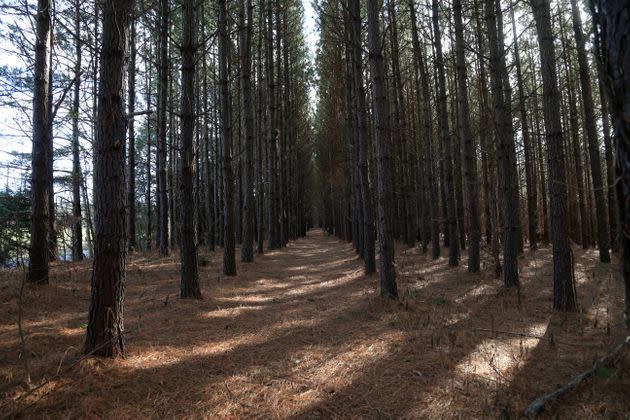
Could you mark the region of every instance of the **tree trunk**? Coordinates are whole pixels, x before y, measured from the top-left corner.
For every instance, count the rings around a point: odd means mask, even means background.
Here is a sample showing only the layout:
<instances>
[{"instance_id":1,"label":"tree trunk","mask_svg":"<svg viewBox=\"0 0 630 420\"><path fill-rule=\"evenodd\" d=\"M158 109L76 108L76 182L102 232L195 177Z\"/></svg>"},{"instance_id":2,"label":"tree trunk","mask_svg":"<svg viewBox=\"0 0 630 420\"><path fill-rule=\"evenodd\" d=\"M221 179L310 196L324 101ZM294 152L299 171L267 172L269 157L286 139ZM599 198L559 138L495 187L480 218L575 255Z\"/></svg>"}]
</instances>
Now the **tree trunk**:
<instances>
[{"instance_id":1,"label":"tree trunk","mask_svg":"<svg viewBox=\"0 0 630 420\"><path fill-rule=\"evenodd\" d=\"M630 7L625 0L613 0L603 1L599 0L599 24L601 28L603 44L603 67L607 76L606 85L614 130L617 156L616 167L618 181L616 185L619 209L619 226L624 227L630 223L630 94L630 80L627 76L630 72L630 38L627 31L630 26ZM620 234L621 247L623 252L621 262L625 285L626 323L630 329L630 238L625 228Z\"/></svg>"},{"instance_id":2,"label":"tree trunk","mask_svg":"<svg viewBox=\"0 0 630 420\"><path fill-rule=\"evenodd\" d=\"M361 44L361 11L360 0L350 0L351 33L352 59L352 73L353 77L355 116L358 128L356 135L356 139L358 150L358 173L362 211L364 273L368 275L376 271L374 225L372 205L372 192L370 188L368 176L368 148L369 141L366 111L365 90L363 83L363 61Z\"/></svg>"},{"instance_id":3,"label":"tree trunk","mask_svg":"<svg viewBox=\"0 0 630 420\"><path fill-rule=\"evenodd\" d=\"M385 297L394 298L398 296L396 281L396 273L394 265L394 244L392 228L392 207L393 201L391 179L392 181L392 165L390 151L390 143L388 123L388 108L384 78L385 74L383 62L382 43L380 29L378 0L367 0L368 42L370 70L373 86L374 139L376 155L378 178L377 194L378 200L378 228L379 232L381 295Z\"/></svg>"},{"instance_id":4,"label":"tree trunk","mask_svg":"<svg viewBox=\"0 0 630 420\"><path fill-rule=\"evenodd\" d=\"M432 0L432 17L436 56L435 65L437 69L438 97L438 125L441 138L444 164L443 175L443 188L446 201L449 245L450 249L449 254L449 265L454 266L458 265L460 256L459 253L458 230L456 214L455 191L453 176L452 149L452 143L449 129L447 107L446 85L444 67L438 11L438 0Z\"/></svg>"},{"instance_id":5,"label":"tree trunk","mask_svg":"<svg viewBox=\"0 0 630 420\"><path fill-rule=\"evenodd\" d=\"M595 205L596 213L599 254L601 262L610 262L609 248L610 240L607 222L607 215L602 176L600 157L599 142L597 134L596 123L592 93L591 80L588 61L585 48L585 43L580 16L580 12L577 5L577 0L571 0L572 19L577 51L581 91L584 110L584 120L589 153Z\"/></svg>"},{"instance_id":6,"label":"tree trunk","mask_svg":"<svg viewBox=\"0 0 630 420\"><path fill-rule=\"evenodd\" d=\"M537 31L540 54L541 70L543 82L543 103L549 167L549 190L551 207L554 278L554 309L564 311L573 311L577 309L577 305L572 268L572 252L570 247L567 214L567 196L565 172L565 155L560 117L560 97L557 80L555 51L553 34L551 28L550 6L546 0L531 0Z\"/></svg>"},{"instance_id":7,"label":"tree trunk","mask_svg":"<svg viewBox=\"0 0 630 420\"><path fill-rule=\"evenodd\" d=\"M96 124L96 141L94 145L94 193L95 215L95 253L91 283L92 289L86 338L84 352L109 358L124 352L123 304L125 279L126 247L126 231L125 135L127 121L123 102L124 94L125 66L132 2L124 0L112 0L102 4L103 25L98 110L98 118Z\"/></svg>"},{"instance_id":8,"label":"tree trunk","mask_svg":"<svg viewBox=\"0 0 630 420\"><path fill-rule=\"evenodd\" d=\"M72 228L72 261L83 261L82 219L81 202L81 189L82 177L80 160L79 123L80 86L81 68L81 28L80 1L75 1L75 19L74 23L75 37L75 68L74 93L72 109L72 186L73 197L72 206L74 220Z\"/></svg>"},{"instance_id":9,"label":"tree trunk","mask_svg":"<svg viewBox=\"0 0 630 420\"><path fill-rule=\"evenodd\" d=\"M273 24L273 0L267 0L267 52L266 57L267 63L267 79L269 108L267 133L268 137L267 162L267 204L268 208L267 215L268 228L267 232L269 249L275 249L278 245L276 242L276 213L275 209L276 195L276 175L275 171L276 155L276 100L274 71Z\"/></svg>"},{"instance_id":10,"label":"tree trunk","mask_svg":"<svg viewBox=\"0 0 630 420\"><path fill-rule=\"evenodd\" d=\"M168 95L168 49L169 5L168 0L161 0L160 7L159 66L158 91L157 144L157 203L158 219L157 223L158 231L158 247L162 256L168 255L169 251L169 238L168 207L167 184L166 163L167 145L167 117Z\"/></svg>"},{"instance_id":11,"label":"tree trunk","mask_svg":"<svg viewBox=\"0 0 630 420\"><path fill-rule=\"evenodd\" d=\"M526 98L524 90L524 83L522 74L520 54L514 14L514 6L510 7L513 40L514 46L514 58L516 70L521 129L523 141L526 185L528 224L528 229L529 245L531 250L535 250L538 246L537 229L537 205L536 180L532 155L532 148L528 121L527 117Z\"/></svg>"},{"instance_id":12,"label":"tree trunk","mask_svg":"<svg viewBox=\"0 0 630 420\"><path fill-rule=\"evenodd\" d=\"M254 161L253 157L254 129L251 80L251 49L253 25L253 9L252 0L241 0L240 32L241 74L241 103L244 122L243 126L244 130L243 135L245 146L244 176L242 181L244 196L242 218L242 236L241 259L244 263L253 261L254 211L253 180L253 169Z\"/></svg>"},{"instance_id":13,"label":"tree trunk","mask_svg":"<svg viewBox=\"0 0 630 420\"><path fill-rule=\"evenodd\" d=\"M263 96L264 87L263 66L263 41L265 38L265 4L264 0L260 0L259 5L259 27L257 47L257 107L257 140L256 171L257 177L256 200L257 221L256 219L257 249L257 253L261 256L264 252L264 229L265 223L264 219L265 209L265 190L263 164L265 157L264 158L265 145L263 132L266 128L266 119L265 104Z\"/></svg>"},{"instance_id":14,"label":"tree trunk","mask_svg":"<svg viewBox=\"0 0 630 420\"><path fill-rule=\"evenodd\" d=\"M570 135L566 137L567 147L573 152L567 156L568 161L566 166L567 172L567 178L569 182L575 182L574 186L569 185L568 193L570 214L572 215L572 228L569 233L574 236L575 240L581 242L582 248L587 249L589 245L589 224L587 216L586 192L580 144L576 98L574 94L574 86L572 76L572 67L571 58L568 49L565 31L563 27L562 19L560 19L560 35L561 39L563 63L565 76L567 103L569 114L567 123L566 112L564 115L564 124ZM578 212L572 211L571 201L575 195L571 193L573 189L577 192Z\"/></svg>"},{"instance_id":15,"label":"tree trunk","mask_svg":"<svg viewBox=\"0 0 630 420\"><path fill-rule=\"evenodd\" d=\"M227 0L219 0L218 28L219 40L220 116L221 116L222 154L223 168L224 208L224 244L223 271L225 275L232 276L236 275L235 250L234 191L232 164L232 129L228 63L230 55L229 48L230 43L228 27L228 19Z\"/></svg>"},{"instance_id":16,"label":"tree trunk","mask_svg":"<svg viewBox=\"0 0 630 420\"><path fill-rule=\"evenodd\" d=\"M136 162L135 139L135 123L134 118L136 94L135 84L136 72L136 34L135 11L135 1L131 1L132 5L130 44L130 50L128 80L128 178L128 185L127 198L128 210L127 214L128 218L128 248L130 252L134 251L137 247L136 240L136 208L135 204L136 196L135 192L136 184Z\"/></svg>"},{"instance_id":17,"label":"tree trunk","mask_svg":"<svg viewBox=\"0 0 630 420\"><path fill-rule=\"evenodd\" d=\"M493 100L495 133L497 141L497 145L499 172L499 181L503 234L503 268L504 286L509 287L518 286L519 282L517 252L518 254L518 236L519 232L517 192L513 188L515 174L512 160L510 156L514 148L514 136L510 114L508 109L511 105L506 97L506 94L502 69L505 65L504 58L501 54L502 47L500 43L503 37L498 35L503 28L497 25L497 11L494 0L485 0L486 22L490 56L490 74Z\"/></svg>"},{"instance_id":18,"label":"tree trunk","mask_svg":"<svg viewBox=\"0 0 630 420\"><path fill-rule=\"evenodd\" d=\"M463 176L468 208L468 272L478 272L480 268L480 232L477 193L477 174L475 150L470 124L467 85L466 63L464 50L465 46L462 17L462 7L461 0L453 0L453 6L456 42L455 41L458 82L457 91L460 140L463 147Z\"/></svg>"},{"instance_id":19,"label":"tree trunk","mask_svg":"<svg viewBox=\"0 0 630 420\"><path fill-rule=\"evenodd\" d=\"M601 108L605 155L606 173L606 188L608 209L609 235L611 242L611 248L613 253L618 252L619 239L617 231L617 226L618 220L617 211L618 205L615 190L615 164L613 161L613 143L611 138L610 115L608 108L608 99L605 94L601 76L599 78L599 87Z\"/></svg>"},{"instance_id":20,"label":"tree trunk","mask_svg":"<svg viewBox=\"0 0 630 420\"><path fill-rule=\"evenodd\" d=\"M149 113L146 120L147 145L146 156L146 212L147 221L146 240L146 250L152 250L152 237L153 233L152 218L152 209L151 188L152 184L151 169L151 145L152 141L151 108L151 63L153 57L151 43L145 36L144 40L145 46L145 52L148 62L145 74L145 92L146 96L145 100L148 108Z\"/></svg>"},{"instance_id":21,"label":"tree trunk","mask_svg":"<svg viewBox=\"0 0 630 420\"><path fill-rule=\"evenodd\" d=\"M194 179L193 169L194 161L193 145L194 139L195 113L195 75L197 42L196 37L196 13L195 0L182 0L182 39L181 54L182 60L181 83L181 92L180 133L181 137L180 152L179 201L181 209L181 241L180 246L181 274L180 297L185 298L201 298L201 292L199 284L196 235L195 230L195 209L193 185Z\"/></svg>"},{"instance_id":22,"label":"tree trunk","mask_svg":"<svg viewBox=\"0 0 630 420\"><path fill-rule=\"evenodd\" d=\"M49 188L48 155L52 138L49 128L50 110L48 98L51 87L50 82L51 24L52 0L38 0L36 23L33 106L33 139L32 162L31 201L31 211L29 261L29 279L31 283L48 284L49 260Z\"/></svg>"},{"instance_id":23,"label":"tree trunk","mask_svg":"<svg viewBox=\"0 0 630 420\"><path fill-rule=\"evenodd\" d=\"M419 75L416 75L416 89L418 93L423 99L420 105L421 111L421 119L423 126L425 141L422 146L423 152L424 181L429 191L426 195L429 222L430 226L432 249L432 257L434 260L440 257L439 228L439 204L434 165L434 161L432 157L433 149L433 125L431 111L431 93L429 87L424 55L421 49L418 37L417 18L413 0L409 0L409 8L411 20L412 42L413 48L414 60L417 64L414 68L419 70Z\"/></svg>"}]
</instances>

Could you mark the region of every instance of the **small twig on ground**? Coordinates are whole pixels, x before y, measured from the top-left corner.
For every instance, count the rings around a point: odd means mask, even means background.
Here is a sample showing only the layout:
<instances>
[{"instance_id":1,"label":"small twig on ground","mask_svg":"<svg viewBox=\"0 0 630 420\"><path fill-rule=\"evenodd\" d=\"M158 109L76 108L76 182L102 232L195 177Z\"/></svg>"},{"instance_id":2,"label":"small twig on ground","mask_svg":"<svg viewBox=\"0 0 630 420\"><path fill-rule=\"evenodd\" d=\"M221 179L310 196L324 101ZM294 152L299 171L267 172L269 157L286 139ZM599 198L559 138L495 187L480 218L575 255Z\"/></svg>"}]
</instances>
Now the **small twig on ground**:
<instances>
[{"instance_id":1,"label":"small twig on ground","mask_svg":"<svg viewBox=\"0 0 630 420\"><path fill-rule=\"evenodd\" d=\"M551 393L536 399L524 410L524 415L530 417L534 417L537 415L544 409L545 405L555 400L570 391L576 388L586 379L590 377L601 367L615 364L621 357L625 349L630 348L630 335L623 342L618 345L607 355L597 360L590 369L574 377L567 383L561 386Z\"/></svg>"}]
</instances>

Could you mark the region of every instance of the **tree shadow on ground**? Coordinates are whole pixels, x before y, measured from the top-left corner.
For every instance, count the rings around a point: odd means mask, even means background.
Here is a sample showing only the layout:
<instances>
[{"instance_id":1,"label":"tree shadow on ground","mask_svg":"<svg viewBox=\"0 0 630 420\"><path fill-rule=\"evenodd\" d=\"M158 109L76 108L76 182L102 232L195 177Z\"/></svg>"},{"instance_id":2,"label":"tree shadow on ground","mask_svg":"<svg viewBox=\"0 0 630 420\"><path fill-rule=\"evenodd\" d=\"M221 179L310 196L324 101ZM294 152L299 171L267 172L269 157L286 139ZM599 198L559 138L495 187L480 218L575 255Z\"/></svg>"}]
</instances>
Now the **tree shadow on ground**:
<instances>
[{"instance_id":1,"label":"tree shadow on ground","mask_svg":"<svg viewBox=\"0 0 630 420\"><path fill-rule=\"evenodd\" d=\"M2 376L6 385L0 388L9 413L39 416L188 417L445 417L453 414L479 416L515 412L524 402L522 382L532 383L532 392L544 388L532 374L540 359L550 355L539 351L549 340L516 340L477 329L517 331L558 336L555 353L563 353L570 362L574 348L560 343L581 340L574 327L579 315L562 323L559 316L551 314L548 253L543 250L522 260L524 282L520 297L513 291L500 290L498 281L485 275L469 275L464 267L447 268L445 258L434 262L412 250L399 253L398 262L401 302L384 302L377 296L377 276L363 277L361 266L350 245L312 230L306 238L291 243L287 248L267 253L251 264L240 264L238 277L223 277L220 273L221 252L207 253L209 265L200 269L204 298L201 302L177 299L179 276L177 258L158 259L148 253L131 259L125 313L128 335L126 356L113 361L94 359L83 360L36 393L17 403L10 400L23 393L21 363L17 356L17 332L7 316L0 325ZM56 291L29 288L25 301L27 343L35 352L30 361L34 379L53 376L61 360L64 367L79 359L81 346L89 292L89 270L78 269L71 279L64 277L62 269L55 273ZM585 276L580 289L601 290L601 275ZM580 264L591 268L591 259L579 255ZM564 371L549 374L550 381L559 380Z\"/></svg>"}]
</instances>

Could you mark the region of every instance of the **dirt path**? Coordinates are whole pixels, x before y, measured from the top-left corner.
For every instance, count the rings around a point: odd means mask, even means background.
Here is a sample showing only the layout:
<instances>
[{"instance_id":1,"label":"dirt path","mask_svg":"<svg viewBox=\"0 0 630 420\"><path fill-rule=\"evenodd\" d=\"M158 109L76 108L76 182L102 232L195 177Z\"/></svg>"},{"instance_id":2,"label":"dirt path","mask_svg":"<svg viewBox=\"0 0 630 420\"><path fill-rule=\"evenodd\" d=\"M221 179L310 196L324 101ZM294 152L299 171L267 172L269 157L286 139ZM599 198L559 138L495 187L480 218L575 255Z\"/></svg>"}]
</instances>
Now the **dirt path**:
<instances>
[{"instance_id":1,"label":"dirt path","mask_svg":"<svg viewBox=\"0 0 630 420\"><path fill-rule=\"evenodd\" d=\"M384 302L377 296L377 276L366 278L351 246L316 230L287 247L256 258L253 264L239 264L239 276L230 279L220 275L221 252L201 253L209 263L201 269L203 301L185 301L178 299L178 258L160 259L153 255L136 255L130 261L125 309L127 340L126 356L112 362L93 359L79 360L89 295L89 264L58 267L49 289L29 289L25 297L26 328L32 375L36 382L54 375L61 361L61 377L17 404L9 400L23 393L23 368L16 354L17 334L13 318L15 303L3 288L0 333L0 393L10 413L25 409L24 414L37 416L182 417L424 417L497 415L518 412L530 399L550 389L589 362L621 334L613 314L619 302L605 298L618 290L590 253L581 256L579 269L584 272L580 293L586 311L581 315L563 316L551 315L548 255L545 251L522 261L524 282L520 306L516 294L502 292L496 279L466 273L465 267L448 269L443 258L433 263L412 249L400 253L397 259L401 296L400 303ZM607 414L622 413L630 408L623 387L630 383L626 366L615 383L605 382L584 395L577 393L584 415L594 415L605 399ZM545 336L544 340L487 334L480 327ZM554 346L548 344L553 334Z\"/></svg>"}]
</instances>

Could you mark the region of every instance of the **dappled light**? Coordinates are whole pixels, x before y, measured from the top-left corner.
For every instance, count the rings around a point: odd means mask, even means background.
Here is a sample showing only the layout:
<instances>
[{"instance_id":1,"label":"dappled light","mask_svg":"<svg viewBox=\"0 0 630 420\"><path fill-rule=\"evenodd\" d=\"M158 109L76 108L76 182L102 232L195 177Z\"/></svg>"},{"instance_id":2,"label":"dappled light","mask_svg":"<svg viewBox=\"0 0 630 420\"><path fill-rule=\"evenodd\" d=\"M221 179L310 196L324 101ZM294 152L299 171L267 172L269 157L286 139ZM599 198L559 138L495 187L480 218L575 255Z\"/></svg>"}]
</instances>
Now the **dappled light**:
<instances>
[{"instance_id":1,"label":"dappled light","mask_svg":"<svg viewBox=\"0 0 630 420\"><path fill-rule=\"evenodd\" d=\"M111 362L81 358L86 313L73 310L77 305L86 307L90 281L86 264L64 264L53 267L50 289L27 288L24 299L24 326L31 376L37 383L60 372L60 376L29 395L22 381L24 370L18 351L18 337L14 316L19 278L3 274L0 343L3 408L6 413L32 415L138 417L150 412L165 416L245 417L249 415L311 417L441 417L446 409L470 416L496 415L519 412L534 396L550 390L576 370L586 366L621 335L620 300L611 299L621 286L614 269L598 264L596 254L585 252L576 255L581 312L574 314L552 314L550 303L549 263L546 249L524 255L521 293L505 291L497 280L486 274L467 275L465 269L432 263L417 248L397 255L401 302L383 302L378 296L376 277L362 275L360 260L353 256L352 246L315 229L280 252L258 257L255 263L243 267L237 277L223 277L220 266L221 254L201 250L210 263L199 271L205 299L196 302L177 298L178 276L176 258L163 259L160 264L148 253L131 259L125 309L126 355ZM596 378L597 386L567 397L567 401L580 401L579 415L597 415L600 395L615 395L628 385L627 364L616 369L616 381ZM627 411L627 399L611 400L608 413ZM567 415L563 404L551 410Z\"/></svg>"}]
</instances>

